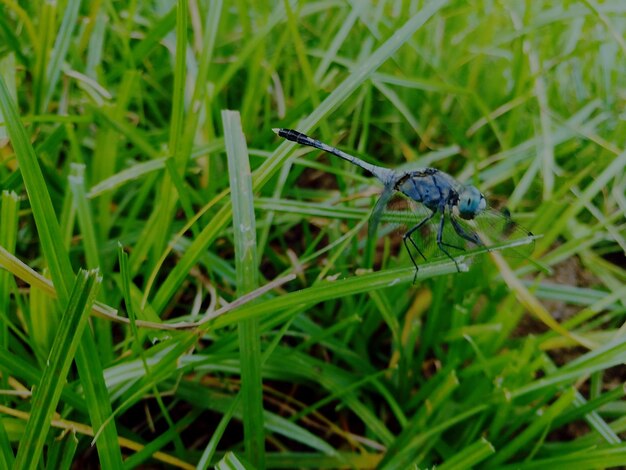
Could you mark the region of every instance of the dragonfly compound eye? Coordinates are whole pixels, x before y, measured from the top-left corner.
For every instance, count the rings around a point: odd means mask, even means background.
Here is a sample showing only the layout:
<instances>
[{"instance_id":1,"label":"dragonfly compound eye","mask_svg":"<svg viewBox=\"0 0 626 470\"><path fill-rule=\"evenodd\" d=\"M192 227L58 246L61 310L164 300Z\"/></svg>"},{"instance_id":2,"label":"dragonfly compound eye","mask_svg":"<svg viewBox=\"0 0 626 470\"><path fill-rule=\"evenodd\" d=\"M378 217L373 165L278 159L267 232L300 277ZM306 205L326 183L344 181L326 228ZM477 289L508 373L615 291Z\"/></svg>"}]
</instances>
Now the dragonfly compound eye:
<instances>
[{"instance_id":1,"label":"dragonfly compound eye","mask_svg":"<svg viewBox=\"0 0 626 470\"><path fill-rule=\"evenodd\" d=\"M460 217L464 219L472 219L479 213L486 208L486 202L483 195L473 186L466 186L459 195L458 210Z\"/></svg>"}]
</instances>

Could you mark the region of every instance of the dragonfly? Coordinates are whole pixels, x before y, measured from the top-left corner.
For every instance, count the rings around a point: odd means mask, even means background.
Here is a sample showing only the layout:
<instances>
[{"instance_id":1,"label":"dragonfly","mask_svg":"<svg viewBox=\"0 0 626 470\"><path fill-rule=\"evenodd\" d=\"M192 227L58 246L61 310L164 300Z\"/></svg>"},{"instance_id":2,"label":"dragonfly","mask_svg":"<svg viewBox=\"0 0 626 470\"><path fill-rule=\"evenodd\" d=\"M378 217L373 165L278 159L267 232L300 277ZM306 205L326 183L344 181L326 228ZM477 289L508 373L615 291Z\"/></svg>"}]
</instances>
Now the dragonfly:
<instances>
[{"instance_id":1,"label":"dragonfly","mask_svg":"<svg viewBox=\"0 0 626 470\"><path fill-rule=\"evenodd\" d=\"M408 171L396 170L374 165L334 147L293 129L278 128L273 130L278 136L302 145L313 147L345 160L367 171L382 183L383 190L370 215L368 233L372 241L376 235L378 226L393 196L399 193L415 203L413 210L422 214L421 219L409 226L402 236L404 246L415 269L414 283L419 267L411 248L425 261L427 261L424 244L421 248L414 238L416 234L422 234L423 229L430 226L439 254L452 260L460 273L460 267L454 256L471 250L488 251L502 245L512 248L521 257L528 257L534 248L534 235L513 221L508 212L500 212L488 207L485 197L474 185L461 183L449 174L434 168L425 167ZM420 206L426 210L419 210Z\"/></svg>"}]
</instances>

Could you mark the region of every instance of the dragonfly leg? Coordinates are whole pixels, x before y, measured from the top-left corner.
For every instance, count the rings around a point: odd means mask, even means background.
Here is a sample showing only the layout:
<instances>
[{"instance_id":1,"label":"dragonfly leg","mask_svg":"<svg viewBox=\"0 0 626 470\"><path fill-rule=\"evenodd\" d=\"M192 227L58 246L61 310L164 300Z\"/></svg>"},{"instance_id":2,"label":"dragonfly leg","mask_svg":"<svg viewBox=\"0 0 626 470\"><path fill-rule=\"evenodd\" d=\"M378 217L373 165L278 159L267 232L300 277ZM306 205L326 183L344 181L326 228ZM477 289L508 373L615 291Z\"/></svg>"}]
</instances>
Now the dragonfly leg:
<instances>
[{"instance_id":1,"label":"dragonfly leg","mask_svg":"<svg viewBox=\"0 0 626 470\"><path fill-rule=\"evenodd\" d=\"M455 258L449 253L445 247L448 247L462 250L462 248L446 243L442 241L444 227L445 221L445 206L441 211L441 218L437 235L437 244L440 250L450 258L454 262L458 272L461 272L460 268Z\"/></svg>"},{"instance_id":2,"label":"dragonfly leg","mask_svg":"<svg viewBox=\"0 0 626 470\"><path fill-rule=\"evenodd\" d=\"M374 207L370 216L368 224L368 241L366 245L365 258L365 266L371 269L373 262L374 254L377 237L377 232L380 222L382 214L393 194L392 188L386 185Z\"/></svg>"},{"instance_id":3,"label":"dragonfly leg","mask_svg":"<svg viewBox=\"0 0 626 470\"><path fill-rule=\"evenodd\" d=\"M477 233L465 230L453 216L450 219L454 229L459 236L466 240L479 246L484 246L484 244L480 238Z\"/></svg>"},{"instance_id":4,"label":"dragonfly leg","mask_svg":"<svg viewBox=\"0 0 626 470\"><path fill-rule=\"evenodd\" d=\"M427 261L425 256L412 238L412 234L430 220L431 220L435 213L435 210L432 213L417 224L408 230L403 236L403 242L406 249L415 268L415 273L413 283L415 283L418 270L419 270L418 266L414 258L410 248L407 243L407 239L423 259Z\"/></svg>"}]
</instances>

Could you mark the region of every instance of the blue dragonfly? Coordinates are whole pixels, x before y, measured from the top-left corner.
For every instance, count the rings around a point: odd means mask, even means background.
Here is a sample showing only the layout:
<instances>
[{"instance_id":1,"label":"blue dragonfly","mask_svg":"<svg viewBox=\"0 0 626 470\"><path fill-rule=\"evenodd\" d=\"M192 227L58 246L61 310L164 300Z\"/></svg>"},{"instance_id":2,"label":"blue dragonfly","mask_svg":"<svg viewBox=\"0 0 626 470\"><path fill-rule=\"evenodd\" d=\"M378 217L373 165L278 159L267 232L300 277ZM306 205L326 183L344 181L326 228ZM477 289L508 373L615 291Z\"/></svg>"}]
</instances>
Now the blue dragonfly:
<instances>
[{"instance_id":1,"label":"blue dragonfly","mask_svg":"<svg viewBox=\"0 0 626 470\"><path fill-rule=\"evenodd\" d=\"M426 262L427 254L433 258L447 257L455 263L457 270L461 271L455 256L474 251L489 251L500 246L509 248L517 255L527 258L534 249L534 237L532 233L512 221L508 212L499 212L488 207L485 197L475 186L461 183L445 172L432 168L421 168L409 171L398 171L374 165L295 130L282 128L272 130L279 136L302 145L310 146L332 154L368 171L382 183L384 188L370 216L368 234L370 240L374 240L381 220L392 218L389 204L395 194L399 193L412 203L409 227L401 238L417 273L419 268L411 248ZM420 244L413 238L419 235L427 241Z\"/></svg>"}]
</instances>

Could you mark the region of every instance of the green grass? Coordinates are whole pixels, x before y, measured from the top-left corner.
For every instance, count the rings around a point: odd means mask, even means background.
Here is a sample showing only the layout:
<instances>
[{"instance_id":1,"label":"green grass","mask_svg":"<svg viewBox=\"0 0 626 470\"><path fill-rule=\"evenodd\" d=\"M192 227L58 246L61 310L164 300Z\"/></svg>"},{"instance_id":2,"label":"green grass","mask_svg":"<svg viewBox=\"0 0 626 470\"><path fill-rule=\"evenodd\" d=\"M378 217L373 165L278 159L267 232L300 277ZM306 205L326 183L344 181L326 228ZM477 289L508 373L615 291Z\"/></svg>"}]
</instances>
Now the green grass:
<instances>
[{"instance_id":1,"label":"green grass","mask_svg":"<svg viewBox=\"0 0 626 470\"><path fill-rule=\"evenodd\" d=\"M148 466L184 468L601 468L626 465L624 383L626 291L626 122L624 118L626 9L621 1L521 2L347 2L342 0L295 2L83 2L2 2L0 6L0 321L0 468L95 466L110 469ZM366 220L380 186L355 166L275 137L274 127L293 127L380 165L398 168L433 166L478 186L496 206L505 206L538 237L532 262L488 255L461 274L449 260L423 264L413 285L414 271L396 233L380 239L371 271Z\"/></svg>"}]
</instances>

